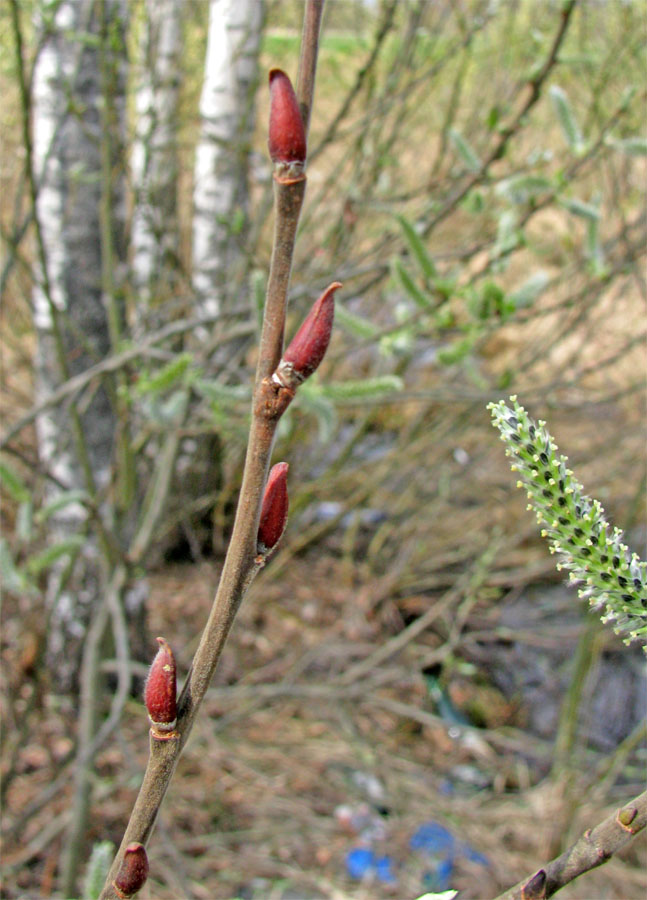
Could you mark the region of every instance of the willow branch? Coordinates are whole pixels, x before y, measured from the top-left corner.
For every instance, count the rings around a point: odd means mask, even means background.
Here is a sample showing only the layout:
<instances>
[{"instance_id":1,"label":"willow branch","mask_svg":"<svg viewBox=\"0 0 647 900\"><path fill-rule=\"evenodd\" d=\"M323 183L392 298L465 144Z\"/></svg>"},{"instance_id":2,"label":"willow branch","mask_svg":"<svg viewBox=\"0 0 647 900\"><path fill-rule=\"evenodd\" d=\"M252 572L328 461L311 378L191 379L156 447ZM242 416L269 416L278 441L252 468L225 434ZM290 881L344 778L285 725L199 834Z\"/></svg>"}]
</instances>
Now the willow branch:
<instances>
[{"instance_id":1,"label":"willow branch","mask_svg":"<svg viewBox=\"0 0 647 900\"><path fill-rule=\"evenodd\" d=\"M319 47L319 36L324 4L325 0L308 0L304 13L300 58L296 87L296 92L303 121L306 135L308 134L313 98Z\"/></svg>"},{"instance_id":2,"label":"willow branch","mask_svg":"<svg viewBox=\"0 0 647 900\"><path fill-rule=\"evenodd\" d=\"M647 825L647 790L592 829L588 829L569 849L528 878L522 881L499 896L496 900L545 900L579 876L603 864L631 841L633 837Z\"/></svg>"},{"instance_id":3,"label":"willow branch","mask_svg":"<svg viewBox=\"0 0 647 900\"><path fill-rule=\"evenodd\" d=\"M208 688L242 599L264 560L258 554L257 538L261 503L277 424L292 394L272 381L271 377L281 359L289 283L297 227L305 190L305 176L284 180L275 177L275 220L274 239L252 407L252 418L240 494L231 538L215 598L197 650L178 702L176 729L161 739L151 729L149 758L145 775L120 847L106 880L100 900L116 900L120 895L114 883L129 845L147 843L182 750L192 729L197 713ZM312 102L319 26L324 0L308 0L305 12L304 41L308 45L302 53L299 77L300 97L309 109Z\"/></svg>"}]
</instances>

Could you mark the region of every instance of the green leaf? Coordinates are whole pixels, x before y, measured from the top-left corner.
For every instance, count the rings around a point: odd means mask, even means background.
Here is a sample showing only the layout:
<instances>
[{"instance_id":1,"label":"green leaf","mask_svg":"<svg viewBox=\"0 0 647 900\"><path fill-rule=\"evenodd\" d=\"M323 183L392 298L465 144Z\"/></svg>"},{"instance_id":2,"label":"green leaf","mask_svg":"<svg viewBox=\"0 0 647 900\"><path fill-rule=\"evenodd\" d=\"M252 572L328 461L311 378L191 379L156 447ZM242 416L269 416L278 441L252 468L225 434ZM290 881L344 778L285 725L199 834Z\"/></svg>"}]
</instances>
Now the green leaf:
<instances>
[{"instance_id":1,"label":"green leaf","mask_svg":"<svg viewBox=\"0 0 647 900\"><path fill-rule=\"evenodd\" d=\"M417 900L453 900L457 896L458 892L454 890L450 890L437 893L426 893L415 899Z\"/></svg>"},{"instance_id":2,"label":"green leaf","mask_svg":"<svg viewBox=\"0 0 647 900\"><path fill-rule=\"evenodd\" d=\"M504 255L509 253L519 245L520 241L520 236L515 213L510 210L505 210L499 217L496 241L492 249L493 256Z\"/></svg>"},{"instance_id":3,"label":"green leaf","mask_svg":"<svg viewBox=\"0 0 647 900\"><path fill-rule=\"evenodd\" d=\"M236 407L243 403L247 403L251 397L251 389L247 384L231 385L226 385L215 379L200 379L195 382L194 387L196 391L210 401L219 405L225 406L229 408Z\"/></svg>"},{"instance_id":4,"label":"green leaf","mask_svg":"<svg viewBox=\"0 0 647 900\"><path fill-rule=\"evenodd\" d=\"M499 183L495 190L497 195L504 197L513 203L518 204L526 203L537 195L553 189L553 182L549 179L543 176L527 174L515 176L506 179Z\"/></svg>"},{"instance_id":5,"label":"green leaf","mask_svg":"<svg viewBox=\"0 0 647 900\"><path fill-rule=\"evenodd\" d=\"M417 264L424 279L428 280L432 278L436 275L436 267L426 248L422 239L416 230L413 224L407 220L404 216L398 215L397 219L402 229L410 251Z\"/></svg>"},{"instance_id":6,"label":"green leaf","mask_svg":"<svg viewBox=\"0 0 647 900\"><path fill-rule=\"evenodd\" d=\"M587 256L591 262L595 272L600 273L604 270L604 256L601 244L599 238L599 219L590 219L587 223L587 236L586 240Z\"/></svg>"},{"instance_id":7,"label":"green leaf","mask_svg":"<svg viewBox=\"0 0 647 900\"><path fill-rule=\"evenodd\" d=\"M392 272L395 278L413 301L418 308L428 311L432 309L434 305L430 296L417 285L412 277L407 270L399 257L392 258Z\"/></svg>"},{"instance_id":8,"label":"green leaf","mask_svg":"<svg viewBox=\"0 0 647 900\"><path fill-rule=\"evenodd\" d=\"M402 379L394 375L385 375L365 379L328 383L322 386L321 390L324 395L338 402L352 402L358 400L379 399L402 391L404 386Z\"/></svg>"},{"instance_id":9,"label":"green leaf","mask_svg":"<svg viewBox=\"0 0 647 900\"><path fill-rule=\"evenodd\" d=\"M12 499L18 503L23 503L29 501L31 497L31 493L21 478L11 466L4 462L0 462L0 480L4 485Z\"/></svg>"},{"instance_id":10,"label":"green leaf","mask_svg":"<svg viewBox=\"0 0 647 900\"><path fill-rule=\"evenodd\" d=\"M33 503L29 500L19 505L17 512L15 530L17 536L22 543L26 543L32 537L33 529Z\"/></svg>"},{"instance_id":11,"label":"green leaf","mask_svg":"<svg viewBox=\"0 0 647 900\"><path fill-rule=\"evenodd\" d=\"M29 558L26 562L27 571L34 576L38 575L45 570L50 567L58 560L65 556L73 556L77 554L80 549L84 544L86 539L80 535L76 535L57 543L41 552Z\"/></svg>"},{"instance_id":12,"label":"green leaf","mask_svg":"<svg viewBox=\"0 0 647 900\"><path fill-rule=\"evenodd\" d=\"M509 298L515 309L530 307L547 287L549 280L548 274L541 269L534 273L517 289L509 294Z\"/></svg>"},{"instance_id":13,"label":"green leaf","mask_svg":"<svg viewBox=\"0 0 647 900\"><path fill-rule=\"evenodd\" d=\"M242 232L245 225L246 218L244 210L240 207L236 207L230 216L229 225L230 231L232 235L240 235Z\"/></svg>"},{"instance_id":14,"label":"green leaf","mask_svg":"<svg viewBox=\"0 0 647 900\"><path fill-rule=\"evenodd\" d=\"M439 330L446 330L450 328L454 328L456 324L456 318L454 313L449 304L445 303L439 309L435 315L433 320L435 328Z\"/></svg>"},{"instance_id":15,"label":"green leaf","mask_svg":"<svg viewBox=\"0 0 647 900\"><path fill-rule=\"evenodd\" d=\"M600 217L600 212L598 208L576 198L561 198L559 202L561 206L573 214L584 219L598 221Z\"/></svg>"},{"instance_id":16,"label":"green leaf","mask_svg":"<svg viewBox=\"0 0 647 900\"><path fill-rule=\"evenodd\" d=\"M32 593L34 589L29 583L24 572L20 571L14 561L8 542L4 539L0 539L0 574L3 585L5 589L18 595L27 592Z\"/></svg>"},{"instance_id":17,"label":"green leaf","mask_svg":"<svg viewBox=\"0 0 647 900\"><path fill-rule=\"evenodd\" d=\"M83 885L83 900L97 900L100 895L113 858L115 847L111 841L102 841L94 843L86 869Z\"/></svg>"},{"instance_id":18,"label":"green leaf","mask_svg":"<svg viewBox=\"0 0 647 900\"><path fill-rule=\"evenodd\" d=\"M62 509L71 504L85 504L89 501L89 496L85 490L69 490L61 493L53 500L40 509L36 515L36 519L39 524L46 521Z\"/></svg>"},{"instance_id":19,"label":"green leaf","mask_svg":"<svg viewBox=\"0 0 647 900\"><path fill-rule=\"evenodd\" d=\"M584 143L582 135L566 94L559 86L553 85L548 91L564 137L571 150L578 154L582 152L584 148Z\"/></svg>"},{"instance_id":20,"label":"green leaf","mask_svg":"<svg viewBox=\"0 0 647 900\"><path fill-rule=\"evenodd\" d=\"M492 281L486 281L479 291L473 291L468 298L468 307L472 315L479 320L484 321L496 314L501 312L504 302L505 294L503 290L499 285Z\"/></svg>"},{"instance_id":21,"label":"green leaf","mask_svg":"<svg viewBox=\"0 0 647 900\"><path fill-rule=\"evenodd\" d=\"M474 346L475 340L475 335L469 335L456 341L447 347L438 350L436 358L443 365L451 365L461 361L470 354Z\"/></svg>"},{"instance_id":22,"label":"green leaf","mask_svg":"<svg viewBox=\"0 0 647 900\"><path fill-rule=\"evenodd\" d=\"M182 353L168 363L153 375L148 377L144 376L137 381L136 390L139 395L160 393L166 390L182 378L190 365L193 358L192 354L188 353Z\"/></svg>"},{"instance_id":23,"label":"green leaf","mask_svg":"<svg viewBox=\"0 0 647 900\"><path fill-rule=\"evenodd\" d=\"M388 333L382 335L379 341L379 349L381 354L386 357L410 352L414 344L416 333L415 327L410 326L405 327L399 327L394 329Z\"/></svg>"},{"instance_id":24,"label":"green leaf","mask_svg":"<svg viewBox=\"0 0 647 900\"><path fill-rule=\"evenodd\" d=\"M349 312L341 303L335 303L335 319L338 324L349 333L354 336L363 339L372 339L378 332L378 328L368 320Z\"/></svg>"},{"instance_id":25,"label":"green leaf","mask_svg":"<svg viewBox=\"0 0 647 900\"><path fill-rule=\"evenodd\" d=\"M467 194L461 202L461 208L470 214L480 214L485 210L486 203L483 191L477 189L473 189Z\"/></svg>"},{"instance_id":26,"label":"green leaf","mask_svg":"<svg viewBox=\"0 0 647 900\"><path fill-rule=\"evenodd\" d=\"M456 287L456 283L455 279L449 277L441 278L435 278L432 283L433 290L445 300L449 299L454 294Z\"/></svg>"},{"instance_id":27,"label":"green leaf","mask_svg":"<svg viewBox=\"0 0 647 900\"><path fill-rule=\"evenodd\" d=\"M176 424L180 422L186 411L189 400L189 392L184 389L178 389L162 402L157 405L158 414L163 423Z\"/></svg>"},{"instance_id":28,"label":"green leaf","mask_svg":"<svg viewBox=\"0 0 647 900\"><path fill-rule=\"evenodd\" d=\"M486 119L486 123L488 130L493 131L497 127L500 117L500 110L498 106L494 105L489 111Z\"/></svg>"},{"instance_id":29,"label":"green leaf","mask_svg":"<svg viewBox=\"0 0 647 900\"><path fill-rule=\"evenodd\" d=\"M482 163L470 145L462 135L456 129L450 128L449 135L458 153L468 169L470 171L475 173L480 171L482 167Z\"/></svg>"},{"instance_id":30,"label":"green leaf","mask_svg":"<svg viewBox=\"0 0 647 900\"><path fill-rule=\"evenodd\" d=\"M647 156L647 138L637 136L631 138L620 140L609 140L608 143L613 149L630 156L641 157Z\"/></svg>"}]
</instances>

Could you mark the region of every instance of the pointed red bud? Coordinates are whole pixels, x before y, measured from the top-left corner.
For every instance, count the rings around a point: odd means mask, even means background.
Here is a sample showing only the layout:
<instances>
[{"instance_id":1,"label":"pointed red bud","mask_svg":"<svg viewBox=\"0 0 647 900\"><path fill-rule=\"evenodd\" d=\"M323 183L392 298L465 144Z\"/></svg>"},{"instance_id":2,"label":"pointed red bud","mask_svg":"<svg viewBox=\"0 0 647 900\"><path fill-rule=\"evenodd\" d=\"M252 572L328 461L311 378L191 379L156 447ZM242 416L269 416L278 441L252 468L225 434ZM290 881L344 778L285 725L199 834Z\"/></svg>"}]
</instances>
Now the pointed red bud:
<instances>
[{"instance_id":1,"label":"pointed red bud","mask_svg":"<svg viewBox=\"0 0 647 900\"><path fill-rule=\"evenodd\" d=\"M285 363L295 373L298 382L305 380L317 369L325 354L330 340L334 317L334 292L342 287L341 283L335 282L328 287L314 304L284 353L281 363Z\"/></svg>"},{"instance_id":2,"label":"pointed red bud","mask_svg":"<svg viewBox=\"0 0 647 900\"><path fill-rule=\"evenodd\" d=\"M273 466L269 474L264 493L261 510L257 540L260 554L265 554L277 545L284 531L287 521L289 505L287 487L287 475L289 467L287 463L281 462Z\"/></svg>"},{"instance_id":3,"label":"pointed red bud","mask_svg":"<svg viewBox=\"0 0 647 900\"><path fill-rule=\"evenodd\" d=\"M285 72L275 68L269 72L270 93L269 148L270 157L276 166L293 170L287 174L301 174L306 158L306 138L304 126L298 102L290 80Z\"/></svg>"},{"instance_id":4,"label":"pointed red bud","mask_svg":"<svg viewBox=\"0 0 647 900\"><path fill-rule=\"evenodd\" d=\"M159 649L150 669L145 688L144 697L149 717L153 726L153 731L170 732L174 729L176 722L177 709L176 704L176 664L171 648L164 638L158 637Z\"/></svg>"},{"instance_id":5,"label":"pointed red bud","mask_svg":"<svg viewBox=\"0 0 647 900\"><path fill-rule=\"evenodd\" d=\"M149 869L149 865L145 848L141 843L133 842L126 847L123 860L117 876L113 883L119 896L123 898L129 898L139 891L147 880Z\"/></svg>"}]
</instances>

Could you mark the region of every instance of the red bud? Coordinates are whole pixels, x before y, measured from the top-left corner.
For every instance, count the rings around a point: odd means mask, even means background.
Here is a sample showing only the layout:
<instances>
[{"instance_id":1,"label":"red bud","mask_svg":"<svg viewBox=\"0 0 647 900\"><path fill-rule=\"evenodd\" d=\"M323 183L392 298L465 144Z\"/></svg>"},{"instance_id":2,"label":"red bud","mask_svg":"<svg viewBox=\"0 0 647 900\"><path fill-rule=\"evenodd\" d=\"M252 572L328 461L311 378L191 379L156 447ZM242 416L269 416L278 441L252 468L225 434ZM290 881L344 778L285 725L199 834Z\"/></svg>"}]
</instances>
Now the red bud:
<instances>
[{"instance_id":1,"label":"red bud","mask_svg":"<svg viewBox=\"0 0 647 900\"><path fill-rule=\"evenodd\" d=\"M279 69L272 69L269 74L270 93L269 148L270 157L275 164L297 164L293 169L292 175L300 174L306 159L306 135L297 99L290 80L286 73Z\"/></svg>"},{"instance_id":2,"label":"red bud","mask_svg":"<svg viewBox=\"0 0 647 900\"><path fill-rule=\"evenodd\" d=\"M334 292L343 286L338 281L328 287L314 304L284 353L281 364L285 363L295 374L299 382L304 380L314 372L322 361L330 340L334 317Z\"/></svg>"},{"instance_id":3,"label":"red bud","mask_svg":"<svg viewBox=\"0 0 647 900\"><path fill-rule=\"evenodd\" d=\"M144 692L145 703L154 731L168 732L173 731L176 723L177 710L176 705L176 664L171 648L164 638L158 637L159 649L150 669Z\"/></svg>"},{"instance_id":4,"label":"red bud","mask_svg":"<svg viewBox=\"0 0 647 900\"><path fill-rule=\"evenodd\" d=\"M260 553L266 553L278 544L287 523L288 511L287 475L289 467L287 463L281 462L273 466L269 474L262 503L257 540Z\"/></svg>"},{"instance_id":5,"label":"red bud","mask_svg":"<svg viewBox=\"0 0 647 900\"><path fill-rule=\"evenodd\" d=\"M149 865L145 848L141 843L133 842L126 847L123 860L117 876L113 883L119 895L124 898L129 898L141 889L148 877Z\"/></svg>"}]
</instances>

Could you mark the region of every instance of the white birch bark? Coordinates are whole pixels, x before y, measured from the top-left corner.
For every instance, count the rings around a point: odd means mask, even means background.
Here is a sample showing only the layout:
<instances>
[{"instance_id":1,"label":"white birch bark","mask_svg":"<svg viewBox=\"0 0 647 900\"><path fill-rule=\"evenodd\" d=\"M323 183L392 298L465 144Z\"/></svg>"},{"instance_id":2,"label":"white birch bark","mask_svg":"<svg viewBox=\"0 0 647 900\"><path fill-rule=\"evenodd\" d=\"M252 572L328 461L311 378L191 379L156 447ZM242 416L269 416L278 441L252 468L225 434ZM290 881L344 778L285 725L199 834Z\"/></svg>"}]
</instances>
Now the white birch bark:
<instances>
[{"instance_id":1,"label":"white birch bark","mask_svg":"<svg viewBox=\"0 0 647 900\"><path fill-rule=\"evenodd\" d=\"M196 312L206 315L216 314L236 299L236 287L244 254L248 208L248 161L254 122L254 96L258 74L258 55L263 17L263 0L210 0L209 26L204 79L200 103L201 133L196 151L194 179L193 258L193 285L196 295Z\"/></svg>"},{"instance_id":2,"label":"white birch bark","mask_svg":"<svg viewBox=\"0 0 647 900\"><path fill-rule=\"evenodd\" d=\"M157 307L174 294L177 283L178 226L177 209L178 147L178 105L181 74L182 20L183 0L145 0L146 13L135 102L136 126L131 161L135 198L132 227L132 265L134 285L138 294L135 309L136 328L138 332L154 326L150 313L151 306Z\"/></svg>"},{"instance_id":3,"label":"white birch bark","mask_svg":"<svg viewBox=\"0 0 647 900\"><path fill-rule=\"evenodd\" d=\"M110 342L103 289L100 208L102 192L101 171L101 81L98 46L83 37L99 33L99 5L92 0L61 0L34 69L32 98L34 166L38 184L36 213L44 247L45 263L33 291L33 310L37 341L35 368L35 400L39 404L69 376L84 370L109 352ZM46 594L51 618L48 633L50 662L55 659L57 688L68 689L76 675L79 645L98 591L94 544L88 540L79 569L86 573L73 588L61 584L62 565L51 572ZM63 489L88 488L73 436L70 417L63 410L55 408L39 416L36 424L40 462L50 475L49 500ZM81 422L88 460L96 487L101 490L109 481L115 421L107 396L99 387L84 405ZM84 529L85 508L77 504L64 507L51 521L50 539L54 542ZM113 245L118 257L123 233L123 182L113 189L114 224ZM104 14L125 23L125 0L107 0ZM114 106L123 121L124 106L123 99ZM43 28L38 16L36 12L36 29ZM60 327L54 328L54 312ZM124 71L119 76L125 88Z\"/></svg>"}]
</instances>

